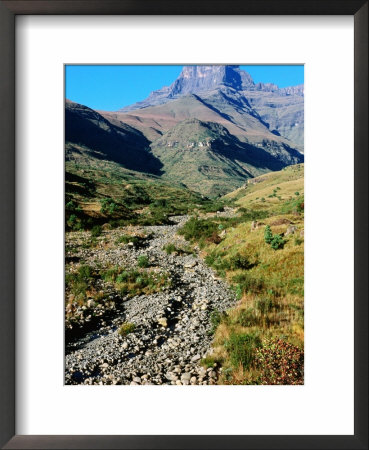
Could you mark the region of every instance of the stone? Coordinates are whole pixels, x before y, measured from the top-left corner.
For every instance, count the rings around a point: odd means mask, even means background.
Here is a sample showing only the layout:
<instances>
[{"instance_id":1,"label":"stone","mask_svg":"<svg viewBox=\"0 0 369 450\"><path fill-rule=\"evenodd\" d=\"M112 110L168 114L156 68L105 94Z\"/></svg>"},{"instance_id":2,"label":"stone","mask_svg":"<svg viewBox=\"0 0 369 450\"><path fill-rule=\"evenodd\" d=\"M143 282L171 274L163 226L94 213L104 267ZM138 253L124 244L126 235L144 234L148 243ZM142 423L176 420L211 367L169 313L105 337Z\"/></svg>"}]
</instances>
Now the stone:
<instances>
[{"instance_id":1,"label":"stone","mask_svg":"<svg viewBox=\"0 0 369 450\"><path fill-rule=\"evenodd\" d=\"M224 238L226 235L226 230L222 230L220 234L219 235L220 238Z\"/></svg>"},{"instance_id":2,"label":"stone","mask_svg":"<svg viewBox=\"0 0 369 450\"><path fill-rule=\"evenodd\" d=\"M195 362L201 359L201 356L199 354L197 354L195 355L191 358L192 363L193 362Z\"/></svg>"},{"instance_id":3,"label":"stone","mask_svg":"<svg viewBox=\"0 0 369 450\"><path fill-rule=\"evenodd\" d=\"M165 376L168 381L175 381L179 378L177 376L172 373L166 373Z\"/></svg>"},{"instance_id":4,"label":"stone","mask_svg":"<svg viewBox=\"0 0 369 450\"><path fill-rule=\"evenodd\" d=\"M165 328L168 326L167 319L164 317L162 317L158 319L157 322L162 326Z\"/></svg>"},{"instance_id":5,"label":"stone","mask_svg":"<svg viewBox=\"0 0 369 450\"><path fill-rule=\"evenodd\" d=\"M87 302L87 307L90 308L94 307L95 305L95 303L93 299L89 299Z\"/></svg>"},{"instance_id":6,"label":"stone","mask_svg":"<svg viewBox=\"0 0 369 450\"><path fill-rule=\"evenodd\" d=\"M284 235L287 236L291 234L294 234L296 232L297 228L295 225L289 225Z\"/></svg>"},{"instance_id":7,"label":"stone","mask_svg":"<svg viewBox=\"0 0 369 450\"><path fill-rule=\"evenodd\" d=\"M195 261L190 261L192 262L188 262L184 264L184 268L189 268L187 269L195 267L197 264L197 262Z\"/></svg>"},{"instance_id":8,"label":"stone","mask_svg":"<svg viewBox=\"0 0 369 450\"><path fill-rule=\"evenodd\" d=\"M181 379L182 383L184 381L189 381L191 378L191 374L187 372L181 375Z\"/></svg>"}]
</instances>

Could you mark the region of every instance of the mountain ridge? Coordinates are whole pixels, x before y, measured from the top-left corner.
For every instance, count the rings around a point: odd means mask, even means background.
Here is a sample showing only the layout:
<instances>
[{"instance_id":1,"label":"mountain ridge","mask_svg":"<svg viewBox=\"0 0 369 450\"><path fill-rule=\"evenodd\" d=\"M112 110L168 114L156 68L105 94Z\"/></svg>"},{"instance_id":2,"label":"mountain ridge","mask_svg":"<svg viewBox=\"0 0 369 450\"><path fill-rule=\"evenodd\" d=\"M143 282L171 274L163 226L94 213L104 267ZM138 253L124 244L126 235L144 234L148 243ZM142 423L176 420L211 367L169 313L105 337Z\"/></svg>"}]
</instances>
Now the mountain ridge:
<instances>
[{"instance_id":1,"label":"mountain ridge","mask_svg":"<svg viewBox=\"0 0 369 450\"><path fill-rule=\"evenodd\" d=\"M277 92L281 95L303 95L303 85L292 86L281 88L272 83L259 83L255 84L250 74L235 65L196 65L192 66L184 66L180 74L172 84L151 92L147 98L141 101L120 108L117 112L125 112L165 103L186 94L190 93L203 92L223 86L231 87L238 90L251 90L273 92Z\"/></svg>"},{"instance_id":2,"label":"mountain ridge","mask_svg":"<svg viewBox=\"0 0 369 450\"><path fill-rule=\"evenodd\" d=\"M127 111L98 111L70 101L66 100L66 156L68 160L85 161L89 159L110 161L134 171L150 173L185 186L202 194L213 196L222 195L240 186L247 179L294 164L303 162L303 85L280 89L271 83L265 84L255 84L250 75L243 71L237 66L184 66L180 76L170 85L152 93L145 101L136 103Z\"/></svg>"}]
</instances>

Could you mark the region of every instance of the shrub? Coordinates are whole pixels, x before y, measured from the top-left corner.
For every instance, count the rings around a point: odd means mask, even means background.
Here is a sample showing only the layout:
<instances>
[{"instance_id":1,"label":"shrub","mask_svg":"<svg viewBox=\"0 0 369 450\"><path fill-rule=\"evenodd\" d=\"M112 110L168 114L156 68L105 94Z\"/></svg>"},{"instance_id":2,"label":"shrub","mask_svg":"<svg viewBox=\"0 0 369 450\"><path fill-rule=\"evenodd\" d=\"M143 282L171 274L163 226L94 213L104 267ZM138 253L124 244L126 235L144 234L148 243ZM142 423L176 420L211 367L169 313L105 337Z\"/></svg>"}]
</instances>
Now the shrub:
<instances>
[{"instance_id":1,"label":"shrub","mask_svg":"<svg viewBox=\"0 0 369 450\"><path fill-rule=\"evenodd\" d=\"M91 267L87 265L81 265L78 269L76 273L70 273L66 274L65 279L66 285L71 291L74 295L79 296L80 299L84 299L86 297L86 293L93 278L92 275L93 271Z\"/></svg>"},{"instance_id":2,"label":"shrub","mask_svg":"<svg viewBox=\"0 0 369 450\"><path fill-rule=\"evenodd\" d=\"M74 230L76 230L80 227L78 227L79 223L77 216L75 214L71 214L67 220L67 223L68 227Z\"/></svg>"},{"instance_id":3,"label":"shrub","mask_svg":"<svg viewBox=\"0 0 369 450\"><path fill-rule=\"evenodd\" d=\"M184 225L178 232L180 234L184 236L186 240L198 240L202 238L209 238L213 233L213 232L217 230L218 224L212 221L203 219L198 219L194 217L187 221Z\"/></svg>"},{"instance_id":4,"label":"shrub","mask_svg":"<svg viewBox=\"0 0 369 450\"><path fill-rule=\"evenodd\" d=\"M283 248L286 242L282 237L281 235L277 234L273 234L269 225L266 225L264 233L264 239L267 244L270 244L273 249L276 250L280 248Z\"/></svg>"},{"instance_id":5,"label":"shrub","mask_svg":"<svg viewBox=\"0 0 369 450\"><path fill-rule=\"evenodd\" d=\"M91 230L91 236L93 237L97 237L101 235L102 233L102 227L99 225L95 225Z\"/></svg>"},{"instance_id":6,"label":"shrub","mask_svg":"<svg viewBox=\"0 0 369 450\"><path fill-rule=\"evenodd\" d=\"M163 250L165 250L168 255L176 251L177 251L177 249L175 245L173 244L168 244L165 246L163 246Z\"/></svg>"},{"instance_id":7,"label":"shrub","mask_svg":"<svg viewBox=\"0 0 369 450\"><path fill-rule=\"evenodd\" d=\"M122 283L126 282L129 278L129 272L125 271L124 271L116 277L116 282L118 283Z\"/></svg>"},{"instance_id":8,"label":"shrub","mask_svg":"<svg viewBox=\"0 0 369 450\"><path fill-rule=\"evenodd\" d=\"M255 352L257 348L261 345L261 341L257 333L243 334L238 334L233 332L230 336L225 342L225 347L229 355L231 363L235 368L241 365L246 369L250 369L254 363Z\"/></svg>"},{"instance_id":9,"label":"shrub","mask_svg":"<svg viewBox=\"0 0 369 450\"><path fill-rule=\"evenodd\" d=\"M282 248L283 248L286 242L282 237L281 235L277 234L275 235L273 235L273 237L270 243L271 247L275 250Z\"/></svg>"},{"instance_id":10,"label":"shrub","mask_svg":"<svg viewBox=\"0 0 369 450\"><path fill-rule=\"evenodd\" d=\"M92 277L92 269L90 266L86 265L81 265L78 270L79 279L88 280Z\"/></svg>"},{"instance_id":11,"label":"shrub","mask_svg":"<svg viewBox=\"0 0 369 450\"><path fill-rule=\"evenodd\" d=\"M134 244L138 244L140 240L139 237L135 236L127 235L123 234L117 238L116 243L130 243L130 242Z\"/></svg>"},{"instance_id":12,"label":"shrub","mask_svg":"<svg viewBox=\"0 0 369 450\"><path fill-rule=\"evenodd\" d=\"M230 269L234 270L238 269L242 269L246 270L251 268L253 265L249 260L247 256L240 255L238 252L237 254L230 258L229 263Z\"/></svg>"},{"instance_id":13,"label":"shrub","mask_svg":"<svg viewBox=\"0 0 369 450\"><path fill-rule=\"evenodd\" d=\"M149 260L147 255L140 255L138 258L137 263L138 267L143 268L147 268L149 265Z\"/></svg>"},{"instance_id":14,"label":"shrub","mask_svg":"<svg viewBox=\"0 0 369 450\"><path fill-rule=\"evenodd\" d=\"M118 268L114 268L105 272L102 276L106 281L113 281L116 290L122 295L128 295L128 297L132 297L136 295L146 294L148 295L162 290L168 287L171 282L170 278L166 272L162 273L134 270L129 271Z\"/></svg>"},{"instance_id":15,"label":"shrub","mask_svg":"<svg viewBox=\"0 0 369 450\"><path fill-rule=\"evenodd\" d=\"M300 385L304 383L304 352L297 347L281 339L275 339L264 342L262 348L257 348L255 355L255 364L262 372L258 380L259 383L265 385Z\"/></svg>"},{"instance_id":16,"label":"shrub","mask_svg":"<svg viewBox=\"0 0 369 450\"><path fill-rule=\"evenodd\" d=\"M107 198L100 200L101 207L100 209L101 213L105 214L109 214L109 215L113 214L116 210L118 206L112 199L105 199Z\"/></svg>"},{"instance_id":17,"label":"shrub","mask_svg":"<svg viewBox=\"0 0 369 450\"><path fill-rule=\"evenodd\" d=\"M207 368L210 368L214 366L214 364L218 363L218 360L216 358L209 356L207 356L201 360L201 364Z\"/></svg>"},{"instance_id":18,"label":"shrub","mask_svg":"<svg viewBox=\"0 0 369 450\"><path fill-rule=\"evenodd\" d=\"M120 269L116 266L114 267L113 267L101 272L101 276L104 281L115 281L119 272Z\"/></svg>"},{"instance_id":19,"label":"shrub","mask_svg":"<svg viewBox=\"0 0 369 450\"><path fill-rule=\"evenodd\" d=\"M79 212L81 211L81 207L78 205L72 200L70 200L65 206L66 210L72 212L76 211Z\"/></svg>"},{"instance_id":20,"label":"shrub","mask_svg":"<svg viewBox=\"0 0 369 450\"><path fill-rule=\"evenodd\" d=\"M271 229L269 225L266 225L264 233L264 239L266 243L270 244L273 238L273 235Z\"/></svg>"},{"instance_id":21,"label":"shrub","mask_svg":"<svg viewBox=\"0 0 369 450\"><path fill-rule=\"evenodd\" d=\"M135 330L135 324L127 322L125 322L119 327L118 334L123 337L132 332Z\"/></svg>"},{"instance_id":22,"label":"shrub","mask_svg":"<svg viewBox=\"0 0 369 450\"><path fill-rule=\"evenodd\" d=\"M205 258L205 263L210 266L214 268L218 274L218 275L225 276L225 270L230 268L229 262L230 261L225 259L222 255L220 255L215 252L210 252Z\"/></svg>"}]
</instances>

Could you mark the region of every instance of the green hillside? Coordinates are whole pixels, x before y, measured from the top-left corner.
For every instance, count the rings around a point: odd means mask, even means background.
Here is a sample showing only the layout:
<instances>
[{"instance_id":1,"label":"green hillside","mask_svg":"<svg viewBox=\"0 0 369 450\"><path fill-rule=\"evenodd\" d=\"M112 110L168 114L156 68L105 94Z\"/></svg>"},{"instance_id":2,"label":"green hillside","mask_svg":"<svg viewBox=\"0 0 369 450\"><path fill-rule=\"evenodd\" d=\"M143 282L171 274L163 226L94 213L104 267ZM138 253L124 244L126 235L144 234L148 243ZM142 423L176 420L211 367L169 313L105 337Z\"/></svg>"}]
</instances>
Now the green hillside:
<instances>
[{"instance_id":1,"label":"green hillside","mask_svg":"<svg viewBox=\"0 0 369 450\"><path fill-rule=\"evenodd\" d=\"M224 200L215 202L178 184L173 184L152 175L127 170L112 162L91 160L89 166L83 161L66 161L65 183L66 229L71 230L89 229L95 226L107 223L113 226L119 226L131 224L141 224L145 225L170 223L170 216L187 213L194 210L205 211L216 210L228 201Z\"/></svg>"},{"instance_id":2,"label":"green hillside","mask_svg":"<svg viewBox=\"0 0 369 450\"><path fill-rule=\"evenodd\" d=\"M238 205L238 213L235 217L197 216L187 222L181 232L187 239L200 246L205 261L215 269L220 277L226 278L233 287L239 299L239 304L225 315L213 310L214 335L213 354L203 361L204 366L221 365L223 369L222 384L303 384L304 310L304 166L301 164L251 180L246 186L226 196ZM290 365L290 371L285 365Z\"/></svg>"}]
</instances>

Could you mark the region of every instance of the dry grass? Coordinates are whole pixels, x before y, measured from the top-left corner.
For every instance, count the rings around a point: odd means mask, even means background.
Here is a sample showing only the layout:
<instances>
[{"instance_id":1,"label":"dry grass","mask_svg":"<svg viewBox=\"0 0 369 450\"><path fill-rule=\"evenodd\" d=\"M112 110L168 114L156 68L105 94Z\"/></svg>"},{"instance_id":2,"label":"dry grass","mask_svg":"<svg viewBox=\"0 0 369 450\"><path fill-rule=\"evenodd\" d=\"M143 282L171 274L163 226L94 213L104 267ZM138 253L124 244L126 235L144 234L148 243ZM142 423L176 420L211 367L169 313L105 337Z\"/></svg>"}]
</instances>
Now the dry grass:
<instances>
[{"instance_id":1,"label":"dry grass","mask_svg":"<svg viewBox=\"0 0 369 450\"><path fill-rule=\"evenodd\" d=\"M239 299L237 306L228 312L221 320L214 337L212 358L223 366L223 374L220 383L227 384L265 384L265 375L259 365L252 364L247 368L242 360L243 351L250 352L248 339L258 346L271 352L286 351L283 346L285 341L291 354L301 355L304 345L304 221L303 212L291 214L282 214L279 207L287 203L272 197L267 204L271 216L259 222L257 229L252 229L251 221L241 223L232 228L228 228L225 237L219 245L209 244L203 249L206 254L219 255L222 260L227 260L238 253L251 262L252 266L246 270L242 269L232 270L228 266L223 274L234 287ZM291 167L284 171L258 177L263 180L235 193L238 205L245 206L249 209L256 209L252 201L279 186L278 192L286 197L298 190L303 195L303 165L299 168ZM275 250L264 240L265 225L270 225L273 234L282 234L286 242L283 248ZM282 380L276 376L274 384L301 384L301 371L294 379ZM285 235L289 226L296 227L294 234ZM282 350L276 347L273 342L282 343ZM271 383L269 375L266 380Z\"/></svg>"}]
</instances>

